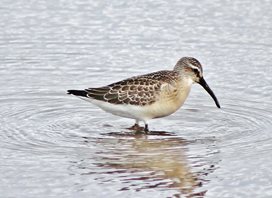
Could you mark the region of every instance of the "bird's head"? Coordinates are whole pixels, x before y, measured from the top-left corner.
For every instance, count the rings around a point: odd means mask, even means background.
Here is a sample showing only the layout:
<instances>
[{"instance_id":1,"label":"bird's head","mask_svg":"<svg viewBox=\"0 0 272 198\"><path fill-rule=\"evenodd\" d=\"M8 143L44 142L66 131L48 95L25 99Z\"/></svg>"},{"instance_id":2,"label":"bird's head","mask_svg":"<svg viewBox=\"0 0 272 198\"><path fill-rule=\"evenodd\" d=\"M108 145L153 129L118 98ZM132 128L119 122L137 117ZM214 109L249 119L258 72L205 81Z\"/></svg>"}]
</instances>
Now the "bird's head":
<instances>
[{"instance_id":1,"label":"bird's head","mask_svg":"<svg viewBox=\"0 0 272 198\"><path fill-rule=\"evenodd\" d=\"M180 73L181 77L192 80L192 81L197 83L199 84L208 92L215 102L217 107L220 108L220 105L215 95L208 85L204 79L203 75L203 71L201 63L196 59L192 57L183 57L177 62L174 68L174 71L176 71Z\"/></svg>"}]
</instances>

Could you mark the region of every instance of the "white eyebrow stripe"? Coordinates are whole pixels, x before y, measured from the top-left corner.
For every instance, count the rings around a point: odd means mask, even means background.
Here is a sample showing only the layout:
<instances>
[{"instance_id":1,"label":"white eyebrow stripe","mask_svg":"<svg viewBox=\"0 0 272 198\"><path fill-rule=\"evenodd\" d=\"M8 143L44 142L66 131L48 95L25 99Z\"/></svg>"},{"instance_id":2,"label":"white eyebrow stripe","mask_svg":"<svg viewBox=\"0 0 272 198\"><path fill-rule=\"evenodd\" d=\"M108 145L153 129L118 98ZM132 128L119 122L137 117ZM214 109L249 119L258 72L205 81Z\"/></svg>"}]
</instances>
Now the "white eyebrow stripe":
<instances>
[{"instance_id":1,"label":"white eyebrow stripe","mask_svg":"<svg viewBox=\"0 0 272 198\"><path fill-rule=\"evenodd\" d=\"M189 64L191 68L196 69L200 72L200 68L191 64Z\"/></svg>"}]
</instances>

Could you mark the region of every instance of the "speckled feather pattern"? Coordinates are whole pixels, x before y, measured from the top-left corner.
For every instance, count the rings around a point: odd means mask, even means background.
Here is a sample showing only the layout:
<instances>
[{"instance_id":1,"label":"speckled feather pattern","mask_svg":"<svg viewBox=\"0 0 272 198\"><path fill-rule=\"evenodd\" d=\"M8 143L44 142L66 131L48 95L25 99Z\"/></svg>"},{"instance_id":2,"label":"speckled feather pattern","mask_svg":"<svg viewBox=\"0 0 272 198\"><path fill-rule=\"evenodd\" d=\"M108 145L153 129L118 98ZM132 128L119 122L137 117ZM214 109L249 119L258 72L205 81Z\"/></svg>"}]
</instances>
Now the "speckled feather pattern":
<instances>
[{"instance_id":1,"label":"speckled feather pattern","mask_svg":"<svg viewBox=\"0 0 272 198\"><path fill-rule=\"evenodd\" d=\"M178 72L174 71L162 70L164 71L160 71L152 73L139 76L132 77L103 87L86 89L88 98L91 98L102 101L114 104L126 104L142 106L149 105L153 104L160 96L160 94L164 94L161 91L162 85L174 85L179 78Z\"/></svg>"}]
</instances>

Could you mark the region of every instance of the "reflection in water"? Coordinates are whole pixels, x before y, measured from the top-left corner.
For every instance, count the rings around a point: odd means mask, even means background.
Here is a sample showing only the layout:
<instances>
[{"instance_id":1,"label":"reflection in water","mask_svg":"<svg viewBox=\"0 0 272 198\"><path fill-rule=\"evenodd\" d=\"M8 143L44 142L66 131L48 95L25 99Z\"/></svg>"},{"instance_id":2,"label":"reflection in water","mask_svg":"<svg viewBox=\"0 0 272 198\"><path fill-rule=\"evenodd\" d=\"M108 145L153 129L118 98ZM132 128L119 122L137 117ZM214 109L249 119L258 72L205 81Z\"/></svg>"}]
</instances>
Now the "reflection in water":
<instances>
[{"instance_id":1,"label":"reflection in water","mask_svg":"<svg viewBox=\"0 0 272 198\"><path fill-rule=\"evenodd\" d=\"M117 178L127 186L119 189L121 191L133 189L137 191L145 189L155 188L163 190L168 189L178 190L180 192L174 196L179 197L179 193L183 194L189 197L199 196L201 197L205 195L206 191L197 192L197 188L202 186L203 180L202 176L208 174L213 171L215 165L210 165L211 168L208 171L203 169L203 173L193 172L187 159L185 151L188 144L192 143L180 137L175 136L171 133L160 131L155 131L147 136L142 134L124 133L113 133L104 134L105 137L95 139L91 139L84 137L84 142L87 143L95 141L100 149L95 154L96 161L95 165L99 168L99 173L94 171L85 172L82 174L92 174L99 175L97 179L102 183L111 181ZM80 168L87 170L89 168L81 165ZM108 178L115 177L112 179Z\"/></svg>"}]
</instances>

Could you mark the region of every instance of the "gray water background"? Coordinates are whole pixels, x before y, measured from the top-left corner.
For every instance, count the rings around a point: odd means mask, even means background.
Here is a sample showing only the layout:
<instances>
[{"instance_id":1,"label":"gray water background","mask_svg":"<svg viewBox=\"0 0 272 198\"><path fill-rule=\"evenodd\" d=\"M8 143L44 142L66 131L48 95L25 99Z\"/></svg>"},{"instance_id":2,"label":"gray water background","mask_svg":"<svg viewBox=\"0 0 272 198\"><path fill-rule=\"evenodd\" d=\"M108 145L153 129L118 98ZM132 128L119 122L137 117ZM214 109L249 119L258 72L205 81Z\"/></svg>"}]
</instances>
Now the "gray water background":
<instances>
[{"instance_id":1,"label":"gray water background","mask_svg":"<svg viewBox=\"0 0 272 198\"><path fill-rule=\"evenodd\" d=\"M0 70L1 84L0 109L0 197L114 197L240 197L249 197L268 198L272 197L272 69L272 2L268 0L228 0L140 1L114 1L61 0L19 1L0 0ZM150 122L151 135L136 135L125 129L135 121L111 115L86 102L65 94L67 89L80 89L105 85L128 77L171 68L181 56L194 56L202 63L206 80L220 101L222 109L217 109L208 94L198 85L194 85L187 101L181 109L167 118L157 119Z\"/></svg>"}]
</instances>

